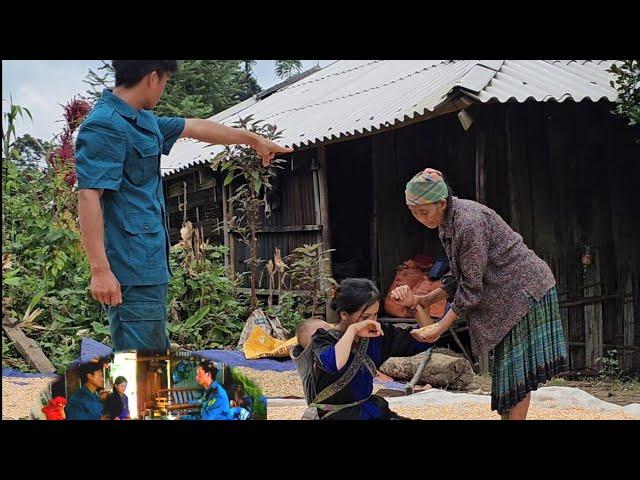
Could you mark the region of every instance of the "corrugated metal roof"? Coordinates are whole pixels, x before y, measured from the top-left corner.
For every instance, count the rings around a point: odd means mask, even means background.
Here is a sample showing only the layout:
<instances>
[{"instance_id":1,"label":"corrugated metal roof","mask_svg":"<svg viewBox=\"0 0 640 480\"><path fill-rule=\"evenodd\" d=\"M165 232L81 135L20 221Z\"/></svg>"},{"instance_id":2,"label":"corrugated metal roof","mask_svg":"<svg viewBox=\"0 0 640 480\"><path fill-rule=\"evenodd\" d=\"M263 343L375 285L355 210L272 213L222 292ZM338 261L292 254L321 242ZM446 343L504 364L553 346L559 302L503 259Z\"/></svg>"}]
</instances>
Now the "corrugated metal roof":
<instances>
[{"instance_id":1,"label":"corrugated metal roof","mask_svg":"<svg viewBox=\"0 0 640 480\"><path fill-rule=\"evenodd\" d=\"M284 86L265 98L258 100L254 97L215 115L212 120L231 126L241 117L252 115L283 130L282 144L297 147L388 127L435 110L449 101L459 91L480 102L537 101L593 100L616 100L616 91L609 85L612 75L606 71L614 61L508 60L345 60L336 62L293 83ZM164 176L205 161L221 150L221 146L210 146L188 139L181 139L175 144L170 155L162 159Z\"/></svg>"}]
</instances>

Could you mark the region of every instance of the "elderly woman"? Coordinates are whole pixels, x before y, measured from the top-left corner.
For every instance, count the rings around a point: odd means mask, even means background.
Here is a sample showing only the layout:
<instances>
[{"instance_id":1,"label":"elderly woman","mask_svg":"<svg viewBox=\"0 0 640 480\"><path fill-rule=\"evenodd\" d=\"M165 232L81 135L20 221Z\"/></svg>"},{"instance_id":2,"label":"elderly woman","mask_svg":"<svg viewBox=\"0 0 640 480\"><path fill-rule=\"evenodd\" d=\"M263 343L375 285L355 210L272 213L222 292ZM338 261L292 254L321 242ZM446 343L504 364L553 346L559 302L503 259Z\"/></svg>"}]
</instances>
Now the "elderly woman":
<instances>
[{"instance_id":1,"label":"elderly woman","mask_svg":"<svg viewBox=\"0 0 640 480\"><path fill-rule=\"evenodd\" d=\"M562 328L554 276L547 264L523 243L523 239L495 211L479 203L453 197L440 171L427 169L412 178L406 186L406 203L416 219L430 229L438 228L440 240L449 260L451 272L443 278L442 286L425 296L414 296L408 286L401 286L393 290L392 297L403 305L413 307L419 304L426 308L432 303L447 297L452 301L450 309L440 322L415 331L424 341L435 342L461 316L467 320L473 351L478 355L494 350L492 369L492 410L496 410L505 419L525 419L530 401L530 392L556 375L568 369L565 339Z\"/></svg>"}]
</instances>

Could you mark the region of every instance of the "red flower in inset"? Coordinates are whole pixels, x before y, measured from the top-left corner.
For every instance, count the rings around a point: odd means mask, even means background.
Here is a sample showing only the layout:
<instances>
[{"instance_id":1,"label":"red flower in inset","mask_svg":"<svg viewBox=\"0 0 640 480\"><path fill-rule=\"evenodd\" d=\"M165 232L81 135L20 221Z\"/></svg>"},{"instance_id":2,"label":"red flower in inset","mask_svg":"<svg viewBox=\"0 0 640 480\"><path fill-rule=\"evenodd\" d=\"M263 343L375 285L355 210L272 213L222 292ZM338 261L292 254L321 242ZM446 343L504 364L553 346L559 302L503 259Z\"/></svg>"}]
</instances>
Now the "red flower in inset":
<instances>
[{"instance_id":1,"label":"red flower in inset","mask_svg":"<svg viewBox=\"0 0 640 480\"><path fill-rule=\"evenodd\" d=\"M66 416L64 411L64 407L67 403L66 398L58 396L49 401L48 405L42 408L42 412L45 413L47 420L65 420Z\"/></svg>"}]
</instances>

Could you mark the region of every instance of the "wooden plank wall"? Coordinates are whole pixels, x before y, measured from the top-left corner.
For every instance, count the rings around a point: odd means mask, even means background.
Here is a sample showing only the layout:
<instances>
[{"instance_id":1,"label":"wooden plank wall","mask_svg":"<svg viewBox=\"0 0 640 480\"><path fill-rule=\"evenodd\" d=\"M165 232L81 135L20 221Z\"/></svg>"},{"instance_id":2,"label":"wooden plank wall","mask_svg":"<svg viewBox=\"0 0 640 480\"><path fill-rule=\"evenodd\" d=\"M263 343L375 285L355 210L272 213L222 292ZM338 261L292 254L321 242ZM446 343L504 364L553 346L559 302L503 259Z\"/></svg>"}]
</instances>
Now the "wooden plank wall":
<instances>
[{"instance_id":1,"label":"wooden plank wall","mask_svg":"<svg viewBox=\"0 0 640 480\"><path fill-rule=\"evenodd\" d=\"M571 368L578 370L588 368L596 371L602 366L598 359L609 350L616 349L620 366L632 370L640 369L637 306L638 290L631 287L640 270L640 203L632 197L640 177L640 145L633 143L633 136L623 121L610 115L611 105L585 103L488 105L481 109L475 107L476 120L491 125L503 125L503 129L491 127L488 140L487 179L488 204L504 217L522 236L527 245L549 264L555 273L560 301L573 305L560 309L569 347ZM588 244L591 248L592 264L585 269L580 262ZM602 301L588 302L589 298L605 297ZM500 152L506 152L506 169Z\"/></svg>"},{"instance_id":2,"label":"wooden plank wall","mask_svg":"<svg viewBox=\"0 0 640 480\"><path fill-rule=\"evenodd\" d=\"M180 241L180 231L185 217L184 204L186 189L186 219L192 222L194 228L203 228L204 238L209 240L210 244L223 244L223 234L221 226L223 221L221 180L219 174L214 173L209 165L199 165L165 178L163 184L165 195L166 209L170 240L172 245Z\"/></svg>"}]
</instances>

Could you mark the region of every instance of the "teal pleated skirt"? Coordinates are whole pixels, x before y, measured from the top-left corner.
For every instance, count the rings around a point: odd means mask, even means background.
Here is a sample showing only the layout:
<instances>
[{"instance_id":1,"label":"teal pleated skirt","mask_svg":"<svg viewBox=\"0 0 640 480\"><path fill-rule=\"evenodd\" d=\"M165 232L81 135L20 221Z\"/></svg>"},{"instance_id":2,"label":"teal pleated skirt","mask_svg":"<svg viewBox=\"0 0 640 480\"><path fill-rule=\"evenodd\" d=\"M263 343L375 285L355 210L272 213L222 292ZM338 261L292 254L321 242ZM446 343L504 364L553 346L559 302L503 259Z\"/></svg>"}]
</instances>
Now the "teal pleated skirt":
<instances>
[{"instance_id":1,"label":"teal pleated skirt","mask_svg":"<svg viewBox=\"0 0 640 480\"><path fill-rule=\"evenodd\" d=\"M525 398L527 394L557 375L568 370L568 360L566 343L562 325L556 288L552 287L538 302L530 298L531 310L509 332L501 342L494 349L492 369L492 410L496 410L500 415L505 414L514 406Z\"/></svg>"}]
</instances>

